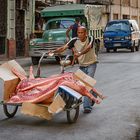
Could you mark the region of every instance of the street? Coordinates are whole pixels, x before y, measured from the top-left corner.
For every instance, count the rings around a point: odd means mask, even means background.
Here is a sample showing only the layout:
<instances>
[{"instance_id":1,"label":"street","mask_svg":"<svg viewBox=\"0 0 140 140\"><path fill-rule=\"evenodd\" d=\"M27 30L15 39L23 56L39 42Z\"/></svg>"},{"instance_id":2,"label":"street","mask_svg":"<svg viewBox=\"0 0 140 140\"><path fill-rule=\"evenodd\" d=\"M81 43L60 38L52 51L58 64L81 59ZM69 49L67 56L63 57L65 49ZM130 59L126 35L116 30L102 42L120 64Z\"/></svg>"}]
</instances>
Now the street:
<instances>
[{"instance_id":1,"label":"street","mask_svg":"<svg viewBox=\"0 0 140 140\"><path fill-rule=\"evenodd\" d=\"M82 104L80 110L80 114L78 120L75 124L67 124L66 113L64 112L54 115L53 119L49 121L34 117L21 114L19 110L15 117L11 119L7 119L3 111L2 104L0 107L0 140L63 140L140 140L140 134L138 137L138 133L140 128L140 73L140 52L131 53L130 50L122 49L115 53L113 52L107 53L103 50L99 55L99 61L95 77L97 81L95 87L105 95L108 97L102 101L100 105L95 105L91 114L84 114L83 111ZM61 72L60 71L60 66L53 60L44 60L42 64L41 71L41 76L47 76ZM74 71L79 67L77 66L68 68L68 71ZM24 67L27 73L29 72L29 65ZM37 66L33 66L35 75L36 73Z\"/></svg>"}]
</instances>

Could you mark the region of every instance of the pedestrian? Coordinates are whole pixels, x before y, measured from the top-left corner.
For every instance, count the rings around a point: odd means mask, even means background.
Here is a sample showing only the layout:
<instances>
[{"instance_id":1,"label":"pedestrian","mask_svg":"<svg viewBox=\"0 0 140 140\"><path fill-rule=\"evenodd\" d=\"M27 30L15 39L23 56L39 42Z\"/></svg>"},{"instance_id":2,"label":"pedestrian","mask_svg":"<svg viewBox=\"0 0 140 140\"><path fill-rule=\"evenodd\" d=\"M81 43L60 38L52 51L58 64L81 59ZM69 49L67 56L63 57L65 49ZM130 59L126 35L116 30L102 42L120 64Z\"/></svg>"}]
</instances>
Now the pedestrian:
<instances>
[{"instance_id":1,"label":"pedestrian","mask_svg":"<svg viewBox=\"0 0 140 140\"><path fill-rule=\"evenodd\" d=\"M95 51L94 40L92 36L88 36L87 33L87 29L83 26L79 26L77 31L78 37L73 38L65 45L64 46L57 49L52 53L60 53L67 49L73 49L74 51L74 58L78 60L79 65L79 69L83 71L85 73L93 78L96 70L97 64L97 57ZM92 109L92 105L94 104L88 97L84 97L84 104L83 102L84 113L90 113Z\"/></svg>"},{"instance_id":2,"label":"pedestrian","mask_svg":"<svg viewBox=\"0 0 140 140\"><path fill-rule=\"evenodd\" d=\"M75 23L68 28L66 32L67 43L70 39L70 35L69 34L72 29L72 38L77 37L77 30L80 25L80 18L78 17L75 18Z\"/></svg>"}]
</instances>

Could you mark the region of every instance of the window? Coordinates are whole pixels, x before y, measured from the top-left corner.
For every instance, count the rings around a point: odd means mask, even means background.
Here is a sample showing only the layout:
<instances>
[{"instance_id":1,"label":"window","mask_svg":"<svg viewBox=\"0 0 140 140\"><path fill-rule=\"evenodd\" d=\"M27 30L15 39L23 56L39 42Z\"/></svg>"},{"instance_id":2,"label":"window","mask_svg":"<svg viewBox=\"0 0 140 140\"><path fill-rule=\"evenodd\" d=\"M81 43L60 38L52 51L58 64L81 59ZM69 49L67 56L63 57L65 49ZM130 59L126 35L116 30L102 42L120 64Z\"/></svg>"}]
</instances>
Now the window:
<instances>
[{"instance_id":1,"label":"window","mask_svg":"<svg viewBox=\"0 0 140 140\"><path fill-rule=\"evenodd\" d=\"M118 14L113 14L113 19L118 19Z\"/></svg>"},{"instance_id":2,"label":"window","mask_svg":"<svg viewBox=\"0 0 140 140\"><path fill-rule=\"evenodd\" d=\"M117 31L115 32L122 31L128 31L129 29L129 24L126 22L111 22L113 23L109 23L106 28L106 31Z\"/></svg>"},{"instance_id":3,"label":"window","mask_svg":"<svg viewBox=\"0 0 140 140\"><path fill-rule=\"evenodd\" d=\"M53 29L65 29L66 27L66 29L75 23L73 22L75 21L69 20L55 20L57 21L52 21L48 23L46 28L47 30L50 29L48 30Z\"/></svg>"}]
</instances>

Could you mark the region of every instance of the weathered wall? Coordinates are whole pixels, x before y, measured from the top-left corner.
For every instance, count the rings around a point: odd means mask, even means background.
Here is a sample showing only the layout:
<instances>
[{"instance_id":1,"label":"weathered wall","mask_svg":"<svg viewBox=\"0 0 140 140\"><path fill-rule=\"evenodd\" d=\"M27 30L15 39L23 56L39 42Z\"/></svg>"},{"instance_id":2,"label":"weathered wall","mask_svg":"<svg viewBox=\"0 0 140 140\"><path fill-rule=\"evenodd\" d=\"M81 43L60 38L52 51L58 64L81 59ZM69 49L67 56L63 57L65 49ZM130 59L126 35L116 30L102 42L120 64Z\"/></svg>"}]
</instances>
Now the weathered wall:
<instances>
[{"instance_id":1,"label":"weathered wall","mask_svg":"<svg viewBox=\"0 0 140 140\"><path fill-rule=\"evenodd\" d=\"M22 19L18 19L17 12L21 10L24 12L24 17L22 17L24 20L24 32L23 30L24 37L22 37L22 41L21 42L24 41L25 42L21 44L24 44L24 50L23 48L24 54L22 55L27 56L28 54L28 49L29 37L33 29L34 16L35 4L35 0L27 0L28 4L26 9L22 9L22 6L21 9L17 9L16 0L8 0L7 9L8 16L7 17L7 54L8 52L7 56L10 58L15 58L19 53L16 51L20 51L20 48L17 49L17 47L21 47L16 45L18 45L21 43L19 42L17 42L18 31L17 33L16 29L19 30L17 23L19 24L21 22L16 20L20 20ZM19 36L18 40L20 38Z\"/></svg>"},{"instance_id":2,"label":"weathered wall","mask_svg":"<svg viewBox=\"0 0 140 140\"><path fill-rule=\"evenodd\" d=\"M0 56L6 55L5 54L6 50L5 46L6 42L7 26L7 1L3 2L3 0L0 0L1 5L0 8L1 6L0 11Z\"/></svg>"}]
</instances>

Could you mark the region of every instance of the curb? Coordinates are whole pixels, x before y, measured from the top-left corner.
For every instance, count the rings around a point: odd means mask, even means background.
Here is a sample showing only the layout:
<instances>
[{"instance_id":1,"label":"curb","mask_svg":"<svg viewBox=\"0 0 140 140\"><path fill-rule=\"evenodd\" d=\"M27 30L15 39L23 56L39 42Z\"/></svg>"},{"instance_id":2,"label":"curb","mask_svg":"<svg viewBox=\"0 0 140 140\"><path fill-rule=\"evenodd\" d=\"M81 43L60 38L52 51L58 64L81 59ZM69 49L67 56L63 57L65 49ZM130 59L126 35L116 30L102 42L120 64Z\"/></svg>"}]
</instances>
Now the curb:
<instances>
[{"instance_id":1,"label":"curb","mask_svg":"<svg viewBox=\"0 0 140 140\"><path fill-rule=\"evenodd\" d=\"M15 60L17 62L23 67L29 66L32 65L31 58L29 57L25 57L23 58L19 58L11 59L7 59L0 61L0 65L7 62L11 60Z\"/></svg>"}]
</instances>

